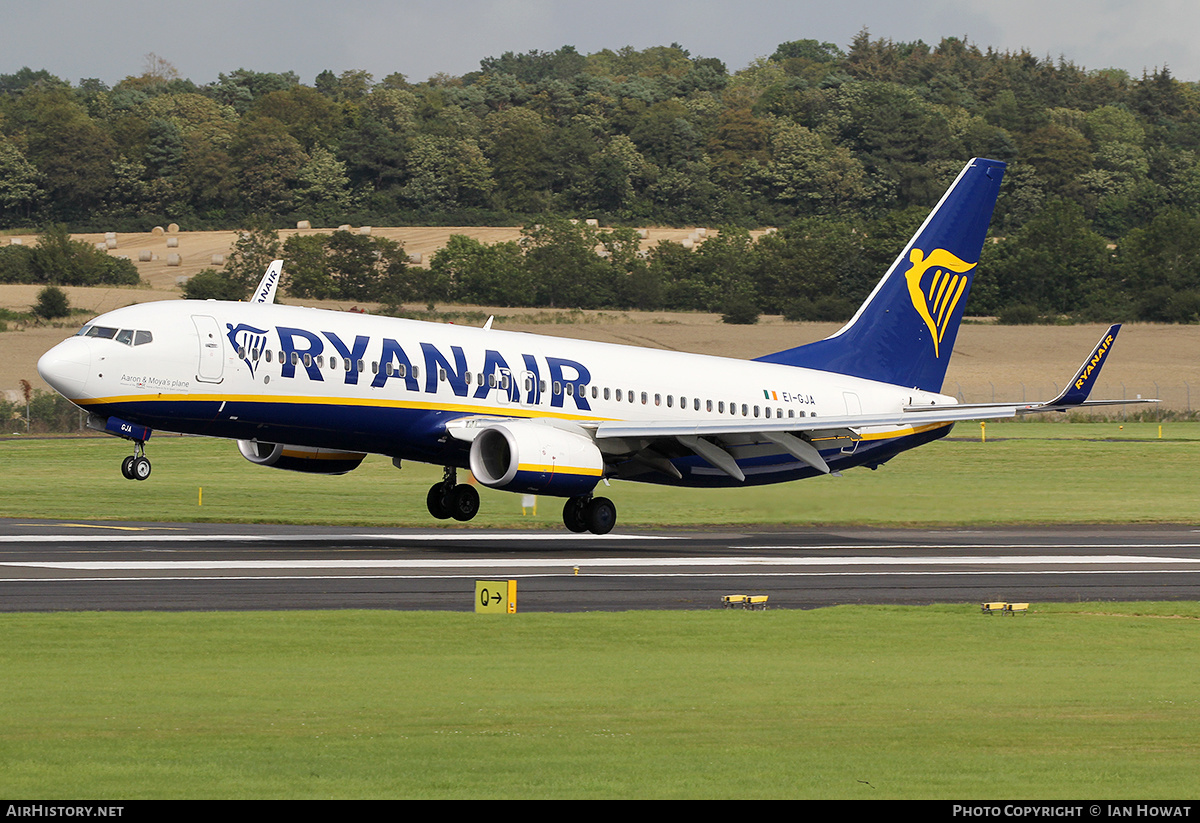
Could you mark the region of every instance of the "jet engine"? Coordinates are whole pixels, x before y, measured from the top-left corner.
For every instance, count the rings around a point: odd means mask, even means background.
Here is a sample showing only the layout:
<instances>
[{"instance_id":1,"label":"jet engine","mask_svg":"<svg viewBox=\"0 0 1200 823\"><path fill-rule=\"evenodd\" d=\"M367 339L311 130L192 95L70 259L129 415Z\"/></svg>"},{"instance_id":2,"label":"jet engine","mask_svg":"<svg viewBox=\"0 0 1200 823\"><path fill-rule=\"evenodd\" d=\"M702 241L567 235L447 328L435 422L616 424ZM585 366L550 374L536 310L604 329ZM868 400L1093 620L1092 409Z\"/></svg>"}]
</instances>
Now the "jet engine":
<instances>
[{"instance_id":1,"label":"jet engine","mask_svg":"<svg viewBox=\"0 0 1200 823\"><path fill-rule=\"evenodd\" d=\"M484 428L473 439L469 455L469 465L474 476L482 485L506 491L538 493L567 497L588 494L603 476L603 457L593 440L582 431L574 432L531 421L511 421Z\"/></svg>"},{"instance_id":2,"label":"jet engine","mask_svg":"<svg viewBox=\"0 0 1200 823\"><path fill-rule=\"evenodd\" d=\"M238 447L243 457L255 464L280 469L310 473L337 475L344 474L358 467L367 454L324 448L316 448L255 441L239 440Z\"/></svg>"}]
</instances>

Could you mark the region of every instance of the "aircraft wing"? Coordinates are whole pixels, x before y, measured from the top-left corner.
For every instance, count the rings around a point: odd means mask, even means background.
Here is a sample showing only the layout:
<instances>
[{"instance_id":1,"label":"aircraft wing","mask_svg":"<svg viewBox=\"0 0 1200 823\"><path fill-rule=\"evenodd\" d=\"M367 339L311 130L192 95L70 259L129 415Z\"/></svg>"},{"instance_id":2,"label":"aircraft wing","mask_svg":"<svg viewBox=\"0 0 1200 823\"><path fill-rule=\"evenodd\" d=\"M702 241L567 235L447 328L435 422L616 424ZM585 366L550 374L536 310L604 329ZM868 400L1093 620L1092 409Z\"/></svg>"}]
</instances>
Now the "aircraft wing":
<instances>
[{"instance_id":1,"label":"aircraft wing","mask_svg":"<svg viewBox=\"0 0 1200 823\"><path fill-rule=\"evenodd\" d=\"M1062 411L1085 406L1157 401L1139 400L1088 401L1087 399L1120 326L1115 324L1105 333L1062 393L1050 401L1035 403L944 404L911 406L889 413L852 414L821 417L687 420L673 419L646 421L597 420L569 421L542 419L545 425L587 432L605 455L630 459L651 469L680 477L679 470L670 462L669 455L689 451L734 478L744 482L745 475L730 450L756 443L768 443L825 474L833 473L819 451L847 447L862 439L864 429L884 429L888 436L904 436L955 422L1010 418L1035 412ZM458 440L470 441L483 429L503 421L500 417L463 417L447 425L448 432Z\"/></svg>"}]
</instances>

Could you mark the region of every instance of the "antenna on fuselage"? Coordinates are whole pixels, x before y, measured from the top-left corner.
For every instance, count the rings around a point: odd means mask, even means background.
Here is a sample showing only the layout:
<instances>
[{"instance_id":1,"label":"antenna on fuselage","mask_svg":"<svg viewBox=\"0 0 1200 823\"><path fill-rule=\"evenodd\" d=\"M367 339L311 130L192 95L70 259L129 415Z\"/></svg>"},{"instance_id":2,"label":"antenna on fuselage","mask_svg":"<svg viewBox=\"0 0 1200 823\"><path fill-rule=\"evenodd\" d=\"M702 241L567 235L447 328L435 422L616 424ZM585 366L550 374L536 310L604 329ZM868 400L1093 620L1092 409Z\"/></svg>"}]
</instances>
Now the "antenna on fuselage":
<instances>
[{"instance_id":1,"label":"antenna on fuselage","mask_svg":"<svg viewBox=\"0 0 1200 823\"><path fill-rule=\"evenodd\" d=\"M254 293L253 297L250 302L257 303L273 303L278 283L281 275L283 260L274 260L269 266Z\"/></svg>"}]
</instances>

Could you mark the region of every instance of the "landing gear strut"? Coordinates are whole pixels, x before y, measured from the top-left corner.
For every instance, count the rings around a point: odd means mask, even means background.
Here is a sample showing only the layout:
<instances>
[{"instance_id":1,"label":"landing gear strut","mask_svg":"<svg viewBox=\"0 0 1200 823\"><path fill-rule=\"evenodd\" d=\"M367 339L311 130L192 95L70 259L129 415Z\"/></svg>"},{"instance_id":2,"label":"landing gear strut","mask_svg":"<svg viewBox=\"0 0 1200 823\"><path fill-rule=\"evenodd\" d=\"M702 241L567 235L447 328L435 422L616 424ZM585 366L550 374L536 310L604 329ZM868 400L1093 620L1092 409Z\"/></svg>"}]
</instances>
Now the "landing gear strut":
<instances>
[{"instance_id":1,"label":"landing gear strut","mask_svg":"<svg viewBox=\"0 0 1200 823\"><path fill-rule=\"evenodd\" d=\"M144 441L135 441L134 454L125 458L121 465L121 473L126 479L144 481L151 475L151 464L144 452Z\"/></svg>"},{"instance_id":2,"label":"landing gear strut","mask_svg":"<svg viewBox=\"0 0 1200 823\"><path fill-rule=\"evenodd\" d=\"M451 518L464 522L472 519L478 512L480 503L478 493L472 485L467 484L459 485L456 481L456 471L454 467L446 466L443 481L432 486L427 495L427 507L433 517L444 520Z\"/></svg>"},{"instance_id":3,"label":"landing gear strut","mask_svg":"<svg viewBox=\"0 0 1200 823\"><path fill-rule=\"evenodd\" d=\"M586 496L570 497L564 505L563 514L564 525L571 531L577 533L588 531L598 535L607 534L616 524L616 508L612 501L607 498Z\"/></svg>"}]
</instances>

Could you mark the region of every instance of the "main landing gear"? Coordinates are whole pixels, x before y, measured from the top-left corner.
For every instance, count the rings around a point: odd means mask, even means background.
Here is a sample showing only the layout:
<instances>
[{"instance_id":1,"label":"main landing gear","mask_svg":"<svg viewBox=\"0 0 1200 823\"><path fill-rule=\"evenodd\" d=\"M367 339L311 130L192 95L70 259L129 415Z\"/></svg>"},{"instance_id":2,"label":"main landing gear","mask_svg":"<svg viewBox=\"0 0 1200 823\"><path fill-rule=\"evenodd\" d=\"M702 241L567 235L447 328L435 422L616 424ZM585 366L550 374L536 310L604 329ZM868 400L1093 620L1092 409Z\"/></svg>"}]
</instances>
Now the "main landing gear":
<instances>
[{"instance_id":1,"label":"main landing gear","mask_svg":"<svg viewBox=\"0 0 1200 823\"><path fill-rule=\"evenodd\" d=\"M564 505L563 514L564 525L571 531L577 533L588 531L598 535L608 534L616 524L616 507L609 498L586 496L570 497Z\"/></svg>"},{"instance_id":2,"label":"main landing gear","mask_svg":"<svg viewBox=\"0 0 1200 823\"><path fill-rule=\"evenodd\" d=\"M443 481L432 486L427 495L427 507L433 517L443 520L453 518L459 521L469 521L478 513L480 502L478 493L474 486L467 484L458 485L456 481L456 471L454 467L446 466Z\"/></svg>"},{"instance_id":3,"label":"main landing gear","mask_svg":"<svg viewBox=\"0 0 1200 823\"><path fill-rule=\"evenodd\" d=\"M151 475L151 464L144 452L144 441L135 441L134 454L123 459L121 466L121 473L126 479L143 481Z\"/></svg>"}]
</instances>

